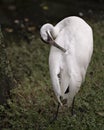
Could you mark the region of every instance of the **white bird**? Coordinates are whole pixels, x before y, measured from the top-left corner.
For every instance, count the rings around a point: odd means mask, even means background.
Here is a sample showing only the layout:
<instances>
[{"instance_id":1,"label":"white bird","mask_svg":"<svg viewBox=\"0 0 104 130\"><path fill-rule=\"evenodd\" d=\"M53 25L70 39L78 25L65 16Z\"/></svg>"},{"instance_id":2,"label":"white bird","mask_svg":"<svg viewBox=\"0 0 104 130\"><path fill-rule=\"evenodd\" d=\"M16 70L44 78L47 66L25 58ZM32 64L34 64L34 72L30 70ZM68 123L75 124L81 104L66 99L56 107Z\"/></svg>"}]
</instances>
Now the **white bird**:
<instances>
[{"instance_id":1,"label":"white bird","mask_svg":"<svg viewBox=\"0 0 104 130\"><path fill-rule=\"evenodd\" d=\"M67 100L67 104L69 108L72 104L73 100L75 96L79 90L85 78L86 73L88 66L90 62L93 51L93 34L92 29L84 20L80 18L75 16L71 16L64 19L54 26L53 25L48 23L42 26L40 30L40 34L43 41L47 43L51 44L51 46L49 58L49 67L51 79L54 91L56 95L58 101L62 106L62 102L60 98L61 97Z\"/></svg>"}]
</instances>

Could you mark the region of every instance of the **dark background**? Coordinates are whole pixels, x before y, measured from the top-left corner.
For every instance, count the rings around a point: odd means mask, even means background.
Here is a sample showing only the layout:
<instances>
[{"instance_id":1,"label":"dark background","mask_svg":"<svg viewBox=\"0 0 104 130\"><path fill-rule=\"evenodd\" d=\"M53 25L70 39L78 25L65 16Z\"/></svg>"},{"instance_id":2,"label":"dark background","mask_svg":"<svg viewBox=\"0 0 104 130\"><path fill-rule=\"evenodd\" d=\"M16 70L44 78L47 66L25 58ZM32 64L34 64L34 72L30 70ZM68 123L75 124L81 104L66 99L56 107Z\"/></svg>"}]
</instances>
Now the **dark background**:
<instances>
[{"instance_id":1,"label":"dark background","mask_svg":"<svg viewBox=\"0 0 104 130\"><path fill-rule=\"evenodd\" d=\"M20 23L24 23L24 19L27 18L29 19L30 24L34 25L37 29L40 28L41 25L46 22L56 23L57 22L63 18L71 15L75 15L83 17L87 19L87 18L89 19L98 21L104 19L104 1L102 0L64 0L1 0L0 3L0 22L2 25L11 26L16 26L14 23L15 20L18 20L22 22Z\"/></svg>"}]
</instances>

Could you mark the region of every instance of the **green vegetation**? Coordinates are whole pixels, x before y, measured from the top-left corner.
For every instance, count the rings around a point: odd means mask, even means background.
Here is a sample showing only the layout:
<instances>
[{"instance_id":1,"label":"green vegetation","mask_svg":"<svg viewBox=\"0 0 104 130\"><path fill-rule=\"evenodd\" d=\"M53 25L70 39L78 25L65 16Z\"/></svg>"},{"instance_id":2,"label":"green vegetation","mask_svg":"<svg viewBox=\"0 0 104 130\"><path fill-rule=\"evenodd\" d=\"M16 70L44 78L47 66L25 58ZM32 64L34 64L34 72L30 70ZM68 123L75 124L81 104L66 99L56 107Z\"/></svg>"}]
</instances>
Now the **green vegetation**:
<instances>
[{"instance_id":1,"label":"green vegetation","mask_svg":"<svg viewBox=\"0 0 104 130\"><path fill-rule=\"evenodd\" d=\"M13 38L6 40L6 49L7 57L9 62L9 66L11 67L13 81L15 82L15 86L10 92L10 98L8 99L6 104L0 106L0 126L1 130L58 130L104 130L104 27L104 22L97 23L91 22L92 27L94 31L94 53L86 76L86 80L81 89L79 93L77 94L75 102L75 108L76 116L71 116L70 109L65 107L60 109L59 115L57 120L52 124L49 124L56 110L57 105L57 101L52 89L49 75L48 64L49 46L42 43L38 36L29 44L22 40L19 42L14 42Z\"/></svg>"}]
</instances>

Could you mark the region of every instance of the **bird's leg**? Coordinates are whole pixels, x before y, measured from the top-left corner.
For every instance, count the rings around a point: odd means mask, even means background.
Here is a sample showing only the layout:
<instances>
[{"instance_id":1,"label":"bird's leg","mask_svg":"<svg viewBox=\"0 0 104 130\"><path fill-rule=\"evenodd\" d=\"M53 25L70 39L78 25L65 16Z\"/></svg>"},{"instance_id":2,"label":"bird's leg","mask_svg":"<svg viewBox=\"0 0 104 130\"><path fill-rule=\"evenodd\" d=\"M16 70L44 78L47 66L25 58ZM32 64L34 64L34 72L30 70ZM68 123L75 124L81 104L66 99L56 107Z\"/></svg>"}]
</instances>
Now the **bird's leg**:
<instances>
[{"instance_id":1,"label":"bird's leg","mask_svg":"<svg viewBox=\"0 0 104 130\"><path fill-rule=\"evenodd\" d=\"M55 119L57 119L59 110L60 104L58 101L57 111L56 109Z\"/></svg>"},{"instance_id":2,"label":"bird's leg","mask_svg":"<svg viewBox=\"0 0 104 130\"><path fill-rule=\"evenodd\" d=\"M74 108L75 98L74 96L72 104L71 111L72 117L75 113L74 112Z\"/></svg>"},{"instance_id":3,"label":"bird's leg","mask_svg":"<svg viewBox=\"0 0 104 130\"><path fill-rule=\"evenodd\" d=\"M49 123L53 123L56 119L57 120L59 110L60 104L58 101L58 104L56 112L51 122Z\"/></svg>"}]
</instances>

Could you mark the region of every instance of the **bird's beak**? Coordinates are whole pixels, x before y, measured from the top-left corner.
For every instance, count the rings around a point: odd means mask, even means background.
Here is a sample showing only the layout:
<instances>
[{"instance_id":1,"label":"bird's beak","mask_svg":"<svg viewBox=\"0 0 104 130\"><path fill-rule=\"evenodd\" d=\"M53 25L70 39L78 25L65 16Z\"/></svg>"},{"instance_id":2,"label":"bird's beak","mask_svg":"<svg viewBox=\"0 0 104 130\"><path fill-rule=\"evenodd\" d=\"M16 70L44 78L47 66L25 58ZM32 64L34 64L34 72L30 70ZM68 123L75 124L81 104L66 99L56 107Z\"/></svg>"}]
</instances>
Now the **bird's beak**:
<instances>
[{"instance_id":1,"label":"bird's beak","mask_svg":"<svg viewBox=\"0 0 104 130\"><path fill-rule=\"evenodd\" d=\"M65 49L56 43L48 31L47 34L48 36L49 40L48 38L48 43L56 47L65 53L66 51L66 49Z\"/></svg>"}]
</instances>

